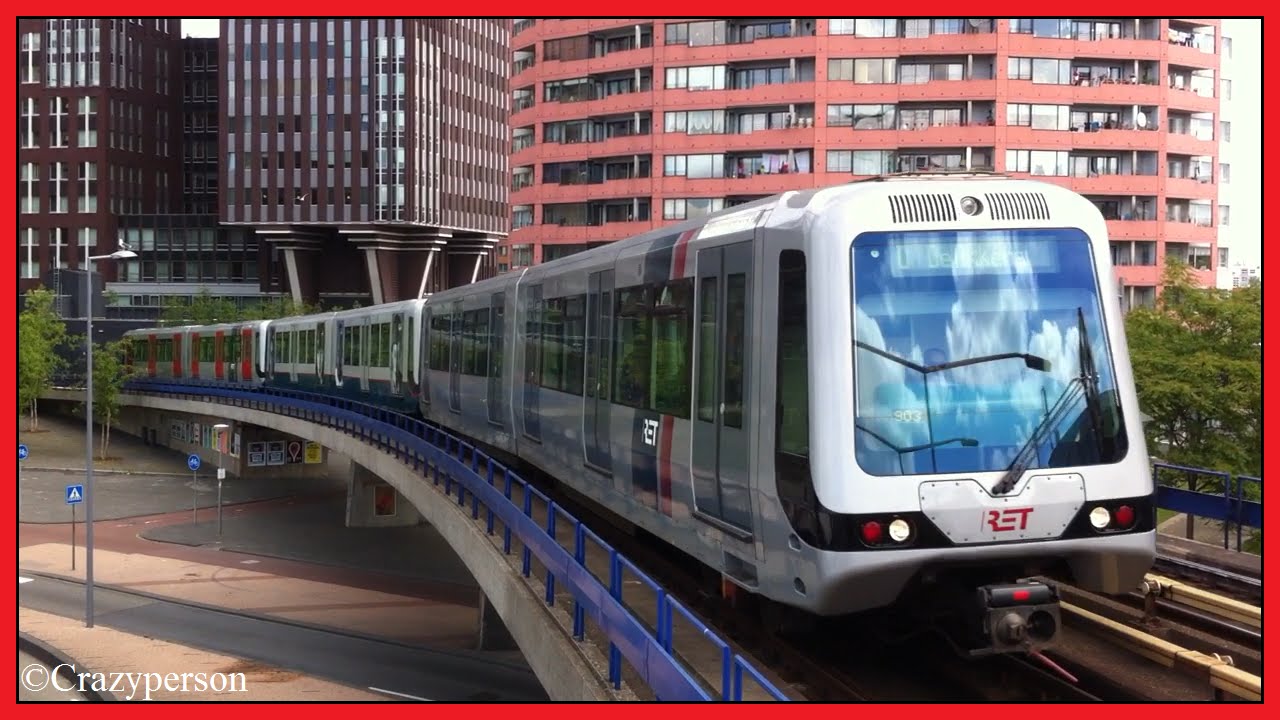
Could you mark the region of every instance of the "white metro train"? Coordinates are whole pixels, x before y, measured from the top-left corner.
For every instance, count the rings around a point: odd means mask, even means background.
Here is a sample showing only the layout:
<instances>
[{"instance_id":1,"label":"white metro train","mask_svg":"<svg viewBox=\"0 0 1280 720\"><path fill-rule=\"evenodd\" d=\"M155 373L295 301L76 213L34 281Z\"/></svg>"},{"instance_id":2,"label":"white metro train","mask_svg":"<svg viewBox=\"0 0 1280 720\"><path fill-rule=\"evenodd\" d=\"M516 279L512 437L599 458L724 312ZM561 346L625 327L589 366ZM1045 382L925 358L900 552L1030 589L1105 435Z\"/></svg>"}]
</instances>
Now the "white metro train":
<instances>
[{"instance_id":1,"label":"white metro train","mask_svg":"<svg viewBox=\"0 0 1280 720\"><path fill-rule=\"evenodd\" d=\"M1052 588L1022 579L1059 570L1085 589L1117 594L1137 586L1155 558L1155 498L1102 216L1088 200L1057 185L985 175L907 175L774 196L416 301L236 327L235 374L197 363L186 344L160 357L155 344L199 336L196 358L216 362L228 347L211 327L130 332L152 375L318 389L402 408L545 472L590 501L701 562L737 597L750 596L788 617L842 616L890 606L958 617L963 647L979 653L1026 649L1051 642L1057 631L1057 600Z\"/></svg>"}]
</instances>

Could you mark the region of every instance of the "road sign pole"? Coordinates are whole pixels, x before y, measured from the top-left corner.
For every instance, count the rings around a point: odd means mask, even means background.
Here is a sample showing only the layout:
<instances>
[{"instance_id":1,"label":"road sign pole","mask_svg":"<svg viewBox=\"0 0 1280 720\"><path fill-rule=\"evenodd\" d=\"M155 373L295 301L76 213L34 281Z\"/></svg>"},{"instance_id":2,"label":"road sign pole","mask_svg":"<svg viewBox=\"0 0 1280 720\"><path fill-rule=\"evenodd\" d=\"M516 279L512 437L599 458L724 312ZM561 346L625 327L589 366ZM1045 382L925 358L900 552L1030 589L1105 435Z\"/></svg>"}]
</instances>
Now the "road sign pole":
<instances>
[{"instance_id":1,"label":"road sign pole","mask_svg":"<svg viewBox=\"0 0 1280 720\"><path fill-rule=\"evenodd\" d=\"M71 568L73 572L75 569L75 546L76 534L75 530L76 526L76 513L75 511L76 505L72 503L71 508L72 519L71 526Z\"/></svg>"},{"instance_id":2,"label":"road sign pole","mask_svg":"<svg viewBox=\"0 0 1280 720\"><path fill-rule=\"evenodd\" d=\"M193 524L198 523L198 496L197 477L196 472L193 471L193 517Z\"/></svg>"}]
</instances>

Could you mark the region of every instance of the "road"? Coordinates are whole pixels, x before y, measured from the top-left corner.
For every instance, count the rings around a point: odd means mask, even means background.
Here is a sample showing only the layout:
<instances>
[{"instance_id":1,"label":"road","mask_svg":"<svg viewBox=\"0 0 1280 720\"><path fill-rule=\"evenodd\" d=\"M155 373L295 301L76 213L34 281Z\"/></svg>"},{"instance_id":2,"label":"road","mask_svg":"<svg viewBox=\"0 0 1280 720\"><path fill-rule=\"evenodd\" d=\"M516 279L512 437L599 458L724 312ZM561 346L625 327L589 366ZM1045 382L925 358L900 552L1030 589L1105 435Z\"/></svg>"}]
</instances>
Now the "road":
<instances>
[{"instance_id":1,"label":"road","mask_svg":"<svg viewBox=\"0 0 1280 720\"><path fill-rule=\"evenodd\" d=\"M293 625L102 588L95 589L95 614L99 624L123 631L251 660L272 666L408 700L414 699L446 702L489 701L545 701L549 698L529 669L480 657L478 653L437 651ZM19 585L19 602L23 607L68 617L83 617L84 589L81 583L35 576L34 581ZM92 672L113 672L108 668L91 668Z\"/></svg>"}]
</instances>

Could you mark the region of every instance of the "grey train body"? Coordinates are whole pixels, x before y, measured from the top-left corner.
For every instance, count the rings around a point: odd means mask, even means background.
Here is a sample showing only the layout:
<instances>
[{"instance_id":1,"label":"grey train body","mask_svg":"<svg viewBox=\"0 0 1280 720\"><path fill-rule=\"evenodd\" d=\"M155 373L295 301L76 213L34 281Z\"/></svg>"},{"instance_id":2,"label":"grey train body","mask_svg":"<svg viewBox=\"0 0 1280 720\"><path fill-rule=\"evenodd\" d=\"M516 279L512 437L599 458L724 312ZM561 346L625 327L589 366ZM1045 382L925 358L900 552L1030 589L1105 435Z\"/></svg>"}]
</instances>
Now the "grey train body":
<instances>
[{"instance_id":1,"label":"grey train body","mask_svg":"<svg viewBox=\"0 0 1280 720\"><path fill-rule=\"evenodd\" d=\"M953 568L992 568L991 581L1012 582L1051 562L1063 562L1082 588L1117 593L1136 586L1155 558L1154 493L1111 268L1105 222L1087 200L1058 186L1012 179L937 177L864 182L771 197L408 303L269 322L268 339L289 326L325 328L315 363L320 385L350 396L417 410L429 421L532 464L592 501L702 562L747 591L816 615L840 615L893 605L920 578ZM906 472L903 452L919 467L923 453L985 452L981 447L897 452L901 474L873 469L869 441L852 439L867 426L854 407L871 395L869 355L857 355L854 327L875 304L854 299L858 245L865 233L1062 231L1080 232L1097 281L1097 322L1089 330L1105 354L1099 370L1114 386L1104 394L1117 422L1105 460L1072 465L1056 460L1057 442L1002 489L994 464L955 472ZM343 329L393 320L386 349L343 348ZM1116 518L1137 512L1127 528L1089 526L1089 512L1100 503ZM909 522L910 537L898 545L865 526L891 527L896 518ZM264 349L266 383L293 384L297 375L271 371L274 347ZM352 376L352 358L389 358L395 369L365 359ZM1025 276L1013 273L1010 287L1026 287ZM918 410L895 411L912 421Z\"/></svg>"}]
</instances>

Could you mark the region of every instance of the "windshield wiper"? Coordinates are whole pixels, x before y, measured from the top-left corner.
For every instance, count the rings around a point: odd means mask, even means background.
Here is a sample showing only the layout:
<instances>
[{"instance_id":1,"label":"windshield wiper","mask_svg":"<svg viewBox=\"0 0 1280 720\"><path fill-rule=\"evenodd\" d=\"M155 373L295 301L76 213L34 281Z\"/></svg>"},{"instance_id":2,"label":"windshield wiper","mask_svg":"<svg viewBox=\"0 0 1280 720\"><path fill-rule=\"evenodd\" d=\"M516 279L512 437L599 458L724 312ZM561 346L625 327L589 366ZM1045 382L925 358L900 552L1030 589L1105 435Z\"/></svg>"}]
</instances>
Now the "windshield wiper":
<instances>
[{"instance_id":1,"label":"windshield wiper","mask_svg":"<svg viewBox=\"0 0 1280 720\"><path fill-rule=\"evenodd\" d=\"M959 443L965 447L975 447L980 443L977 439L966 437L955 437L923 444L901 448L862 424L855 422L855 428L866 433L896 452L899 457L900 470L905 474L903 466L903 455L921 450L930 449L954 443Z\"/></svg>"},{"instance_id":2,"label":"windshield wiper","mask_svg":"<svg viewBox=\"0 0 1280 720\"><path fill-rule=\"evenodd\" d=\"M927 374L957 367L972 365L1007 359L1022 359L1028 368L1044 372L1050 372L1052 365L1050 361L1042 357L1027 353L1003 353L979 356L927 366L920 365L910 360L872 346L862 341L855 341L855 345L899 364L917 371L923 374Z\"/></svg>"},{"instance_id":3,"label":"windshield wiper","mask_svg":"<svg viewBox=\"0 0 1280 720\"><path fill-rule=\"evenodd\" d=\"M1092 431L1097 435L1100 421L1096 370L1082 309L1078 307L1078 354L1080 374L1072 379L1042 421L1035 429L998 482L992 488L993 494L1004 494L1011 491L1028 467L1046 433L1056 428L1079 394L1083 394L1092 425ZM1099 455L1101 450L1099 437Z\"/></svg>"}]
</instances>

